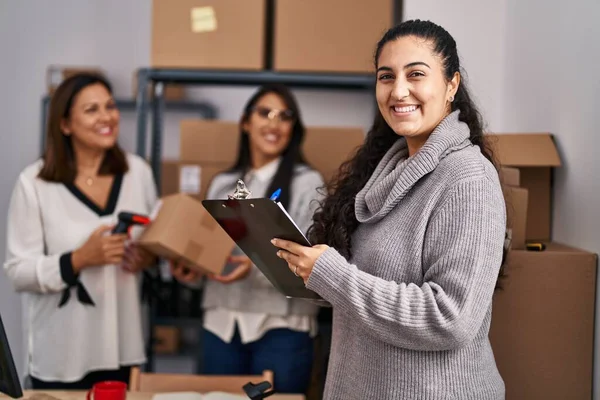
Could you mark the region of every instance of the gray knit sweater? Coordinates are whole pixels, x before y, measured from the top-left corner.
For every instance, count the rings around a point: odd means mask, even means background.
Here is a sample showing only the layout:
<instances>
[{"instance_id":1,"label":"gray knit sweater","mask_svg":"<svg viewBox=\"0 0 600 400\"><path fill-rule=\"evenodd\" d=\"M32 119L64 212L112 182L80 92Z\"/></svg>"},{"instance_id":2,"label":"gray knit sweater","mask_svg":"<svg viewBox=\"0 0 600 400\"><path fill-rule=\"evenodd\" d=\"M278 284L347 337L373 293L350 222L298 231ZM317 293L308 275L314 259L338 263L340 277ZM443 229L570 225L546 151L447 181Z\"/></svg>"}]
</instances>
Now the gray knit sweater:
<instances>
[{"instance_id":1,"label":"gray knit sweater","mask_svg":"<svg viewBox=\"0 0 600 400\"><path fill-rule=\"evenodd\" d=\"M470 143L468 126L458 120L458 111L444 119L420 150L407 160L406 141L401 137L385 155L369 181L356 197L355 213L360 224L352 239L353 256L349 262L332 248L323 253L316 262L307 286L332 304L334 313L332 346L325 392L325 399L400 399L423 400L470 399L477 400L504 399L504 383L497 369L488 336L491 319L492 297L501 262L505 228L505 206L497 173L478 148Z\"/></svg>"}]
</instances>

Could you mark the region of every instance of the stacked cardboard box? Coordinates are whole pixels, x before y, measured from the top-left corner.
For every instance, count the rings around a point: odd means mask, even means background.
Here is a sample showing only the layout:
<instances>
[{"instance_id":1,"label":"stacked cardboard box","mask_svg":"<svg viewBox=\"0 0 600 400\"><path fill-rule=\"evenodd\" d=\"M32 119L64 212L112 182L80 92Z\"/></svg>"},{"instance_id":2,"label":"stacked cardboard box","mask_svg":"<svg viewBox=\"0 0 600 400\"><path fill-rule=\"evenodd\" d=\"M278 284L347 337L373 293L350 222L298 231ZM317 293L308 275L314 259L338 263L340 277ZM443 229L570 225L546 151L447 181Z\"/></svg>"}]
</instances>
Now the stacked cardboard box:
<instances>
[{"instance_id":1,"label":"stacked cardboard box","mask_svg":"<svg viewBox=\"0 0 600 400\"><path fill-rule=\"evenodd\" d=\"M377 42L394 21L395 5L401 0L353 0L350 5L346 0L274 0L153 0L151 65L155 67L180 68L199 68L241 70L273 69L278 71L315 72L373 72L372 56Z\"/></svg>"},{"instance_id":2,"label":"stacked cardboard box","mask_svg":"<svg viewBox=\"0 0 600 400\"><path fill-rule=\"evenodd\" d=\"M493 314L490 338L498 366L506 385L506 400L529 399L590 399L592 394L592 373L595 293L597 255L585 251L552 242L552 168L562 165L551 134L508 134L494 136L497 159L503 167L502 175L509 214L509 224L512 228L513 249L509 252L505 267L506 276L502 281L502 289L495 293L493 305ZM525 229L525 241L543 243L547 248L543 251L522 250L521 232ZM525 201L526 212L522 209Z\"/></svg>"},{"instance_id":3,"label":"stacked cardboard box","mask_svg":"<svg viewBox=\"0 0 600 400\"><path fill-rule=\"evenodd\" d=\"M275 19L273 61L273 69L280 71L307 72L333 72L362 73L374 71L373 54L377 43L388 28L392 25L394 18L394 2L390 0L354 0L350 3L346 0L304 0L300 1L278 0L275 6Z\"/></svg>"}]
</instances>

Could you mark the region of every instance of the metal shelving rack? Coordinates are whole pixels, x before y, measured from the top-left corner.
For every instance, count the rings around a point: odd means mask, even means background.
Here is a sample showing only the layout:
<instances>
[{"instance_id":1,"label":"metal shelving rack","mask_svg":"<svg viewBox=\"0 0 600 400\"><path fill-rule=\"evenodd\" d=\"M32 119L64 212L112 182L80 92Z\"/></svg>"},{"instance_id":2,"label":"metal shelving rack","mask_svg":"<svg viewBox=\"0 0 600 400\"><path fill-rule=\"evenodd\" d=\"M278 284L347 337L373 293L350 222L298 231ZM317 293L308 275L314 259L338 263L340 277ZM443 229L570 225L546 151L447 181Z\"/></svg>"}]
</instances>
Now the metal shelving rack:
<instances>
[{"instance_id":1,"label":"metal shelving rack","mask_svg":"<svg viewBox=\"0 0 600 400\"><path fill-rule=\"evenodd\" d=\"M167 69L144 68L138 71L137 114L137 151L140 156L146 157L148 112L152 110L151 142L150 161L158 187L160 187L160 163L162 154L163 114L165 107L165 102L163 97L164 85L171 84L225 86L257 86L270 83L281 83L293 88L301 88L331 90L338 90L367 91L375 86L375 77L370 74L353 74L293 73L282 73L270 71L240 71ZM149 102L147 89L149 85L153 86L154 100Z\"/></svg>"},{"instance_id":2,"label":"metal shelving rack","mask_svg":"<svg viewBox=\"0 0 600 400\"><path fill-rule=\"evenodd\" d=\"M284 84L291 88L319 89L326 90L354 91L374 93L375 77L371 74L357 74L293 73L281 73L268 70L260 71L193 70L179 69L142 68L138 70L138 79L136 103L137 121L137 154L146 158L148 122L148 113L152 112L151 125L151 141L149 158L157 186L161 187L161 170L163 127L163 116L166 106L163 95L165 85L172 84L200 86L204 85L217 86L258 86L270 83ZM158 324L164 324L182 326L201 326L201 318L195 323L188 318L163 318L155 316L151 300L149 321L150 327L150 334L147 354L148 362L145 368L152 372L154 368L154 356L152 348L153 338L153 327ZM150 101L148 87L152 87L152 99Z\"/></svg>"}]
</instances>

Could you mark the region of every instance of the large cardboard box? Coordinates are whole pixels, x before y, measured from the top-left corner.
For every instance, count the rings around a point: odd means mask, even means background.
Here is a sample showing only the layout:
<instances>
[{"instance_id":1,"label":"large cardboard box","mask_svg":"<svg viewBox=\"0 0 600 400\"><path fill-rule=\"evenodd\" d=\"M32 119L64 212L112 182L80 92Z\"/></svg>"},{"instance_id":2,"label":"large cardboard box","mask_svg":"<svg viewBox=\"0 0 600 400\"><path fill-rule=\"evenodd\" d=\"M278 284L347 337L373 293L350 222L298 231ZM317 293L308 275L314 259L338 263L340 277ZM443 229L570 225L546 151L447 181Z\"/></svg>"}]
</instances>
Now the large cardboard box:
<instances>
[{"instance_id":1,"label":"large cardboard box","mask_svg":"<svg viewBox=\"0 0 600 400\"><path fill-rule=\"evenodd\" d=\"M191 268L206 273L220 274L235 244L205 209L201 202L185 194L175 194L162 198L156 215L152 222L143 232L138 240L140 245L152 253L170 260L182 261Z\"/></svg>"},{"instance_id":2,"label":"large cardboard box","mask_svg":"<svg viewBox=\"0 0 600 400\"><path fill-rule=\"evenodd\" d=\"M259 70L264 66L266 0L154 0L152 16L151 65L155 67L178 68L211 68Z\"/></svg>"},{"instance_id":3,"label":"large cardboard box","mask_svg":"<svg viewBox=\"0 0 600 400\"><path fill-rule=\"evenodd\" d=\"M562 245L550 243L545 251L511 251L507 257L506 271L507 277L502 281L502 289L495 293L493 303L493 313L490 338L498 368L506 383L506 400L559 399L588 399L592 397L595 301L597 255Z\"/></svg>"},{"instance_id":4,"label":"large cardboard box","mask_svg":"<svg viewBox=\"0 0 600 400\"><path fill-rule=\"evenodd\" d=\"M239 127L237 123L209 120L182 120L180 127L180 159L187 162L194 162L212 169L233 166L238 154L239 142ZM330 179L344 161L349 158L364 141L365 136L362 128L350 127L307 127L304 140L303 151L308 163L322 174L325 180Z\"/></svg>"},{"instance_id":5,"label":"large cardboard box","mask_svg":"<svg viewBox=\"0 0 600 400\"><path fill-rule=\"evenodd\" d=\"M561 166L561 161L555 144L551 135L546 133L534 134L504 134L490 135L491 143L494 147L496 158L502 166L519 168L521 187L528 190L528 203L526 239L536 241L550 241L552 237L551 233L552 211L552 168Z\"/></svg>"},{"instance_id":6,"label":"large cardboard box","mask_svg":"<svg viewBox=\"0 0 600 400\"><path fill-rule=\"evenodd\" d=\"M273 56L273 69L279 71L338 72L355 73L374 72L373 56L377 42L394 21L394 5L392 0L354 0L350 2L346 0L277 0L275 6Z\"/></svg>"},{"instance_id":7,"label":"large cardboard box","mask_svg":"<svg viewBox=\"0 0 600 400\"><path fill-rule=\"evenodd\" d=\"M232 165L221 163L203 163L190 161L174 160L163 160L161 171L161 195L164 196L177 193L185 193L196 199L201 200L205 198L210 183L215 176L220 173L229 169Z\"/></svg>"},{"instance_id":8,"label":"large cardboard box","mask_svg":"<svg viewBox=\"0 0 600 400\"><path fill-rule=\"evenodd\" d=\"M104 71L100 67L92 66L67 66L51 65L47 67L46 74L46 82L47 90L49 95L53 94L56 88L66 79L79 73L91 73L100 75L104 75Z\"/></svg>"},{"instance_id":9,"label":"large cardboard box","mask_svg":"<svg viewBox=\"0 0 600 400\"><path fill-rule=\"evenodd\" d=\"M507 217L507 232L510 242L510 249L521 250L526 249L527 210L528 208L528 190L520 187L520 172L517 168L502 167L500 171L500 176L505 200Z\"/></svg>"}]
</instances>

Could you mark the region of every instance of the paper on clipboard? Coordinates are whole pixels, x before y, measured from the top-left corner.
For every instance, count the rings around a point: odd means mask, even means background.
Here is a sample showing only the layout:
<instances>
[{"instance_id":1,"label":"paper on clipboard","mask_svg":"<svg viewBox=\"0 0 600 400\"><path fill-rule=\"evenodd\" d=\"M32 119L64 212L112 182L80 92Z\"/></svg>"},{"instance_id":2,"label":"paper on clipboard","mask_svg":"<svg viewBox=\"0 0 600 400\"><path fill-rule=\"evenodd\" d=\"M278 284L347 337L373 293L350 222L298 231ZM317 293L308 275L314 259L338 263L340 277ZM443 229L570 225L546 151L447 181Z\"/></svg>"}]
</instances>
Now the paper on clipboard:
<instances>
[{"instance_id":1,"label":"paper on clipboard","mask_svg":"<svg viewBox=\"0 0 600 400\"><path fill-rule=\"evenodd\" d=\"M277 202L277 204L279 207L293 224L296 228L302 235L306 241L310 243L310 242L306 237L304 233L298 226L291 216L289 214L283 205L279 202Z\"/></svg>"}]
</instances>

